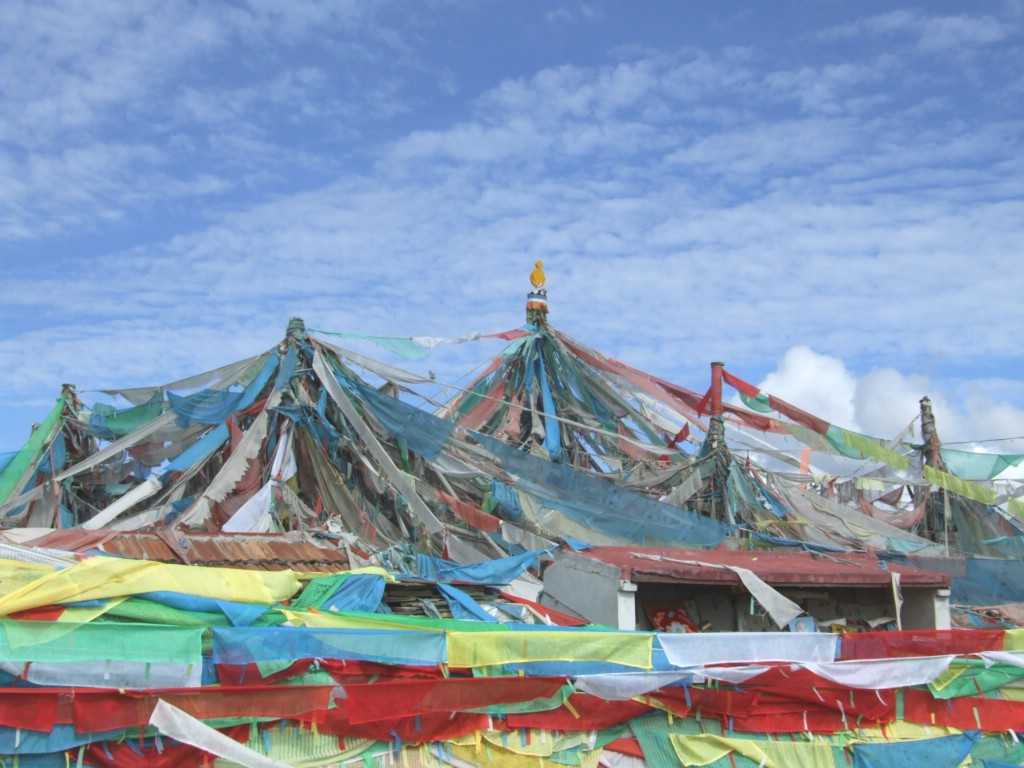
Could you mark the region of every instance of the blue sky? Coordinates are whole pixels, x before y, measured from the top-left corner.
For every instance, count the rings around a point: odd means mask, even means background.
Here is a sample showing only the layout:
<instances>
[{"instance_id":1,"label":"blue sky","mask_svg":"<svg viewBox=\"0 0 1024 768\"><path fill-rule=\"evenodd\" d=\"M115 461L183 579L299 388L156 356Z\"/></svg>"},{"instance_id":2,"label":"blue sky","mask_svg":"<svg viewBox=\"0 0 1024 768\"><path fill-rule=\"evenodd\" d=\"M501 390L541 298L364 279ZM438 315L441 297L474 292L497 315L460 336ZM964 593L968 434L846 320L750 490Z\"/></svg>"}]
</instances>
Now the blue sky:
<instances>
[{"instance_id":1,"label":"blue sky","mask_svg":"<svg viewBox=\"0 0 1024 768\"><path fill-rule=\"evenodd\" d=\"M885 3L664 3L418 2L55 3L6 0L0 12L0 260L4 269L0 307L0 450L18 446L66 380L83 388L156 383L252 354L279 340L292 313L316 327L402 335L440 335L508 329L521 323L527 274L535 258L547 261L554 324L605 352L700 389L712 358L845 426L892 435L914 415L918 396L932 394L948 440L1023 434L1021 251L1024 236L1024 7L1023 2L895 4ZM494 348L466 345L422 363L451 380Z\"/></svg>"}]
</instances>

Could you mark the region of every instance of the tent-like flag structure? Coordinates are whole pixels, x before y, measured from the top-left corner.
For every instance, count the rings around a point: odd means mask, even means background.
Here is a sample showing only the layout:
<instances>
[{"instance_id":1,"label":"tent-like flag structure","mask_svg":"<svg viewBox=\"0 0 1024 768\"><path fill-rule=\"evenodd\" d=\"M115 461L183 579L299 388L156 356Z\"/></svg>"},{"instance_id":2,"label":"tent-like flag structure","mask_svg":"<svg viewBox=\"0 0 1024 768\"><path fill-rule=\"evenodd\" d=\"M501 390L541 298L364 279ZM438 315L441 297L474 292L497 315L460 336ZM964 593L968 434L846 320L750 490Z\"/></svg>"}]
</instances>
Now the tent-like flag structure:
<instances>
[{"instance_id":1,"label":"tent-like flag structure","mask_svg":"<svg viewBox=\"0 0 1024 768\"><path fill-rule=\"evenodd\" d=\"M799 547L825 551L864 550L896 555L1016 557L1024 552L1017 485L992 480L1001 470L1022 460L1020 455L974 454L941 448L926 399L920 423L889 439L866 436L835 425L758 389L716 362L708 392L700 393L643 372L579 343L548 323L544 287L531 293L526 326L499 334L471 334L454 342L499 335L510 343L475 380L436 413L417 408L404 394L435 383L432 377L384 363L307 333L301 320L294 320L280 345L253 357L164 385L103 390L125 405L84 404L70 385L21 451L7 456L0 472L0 517L5 527L260 533L298 530L342 539L369 560L383 550L396 557L424 554L469 563L570 543L692 546ZM390 349L428 348L452 340L369 337ZM724 397L724 386L737 392L733 402Z\"/></svg>"},{"instance_id":2,"label":"tent-like flag structure","mask_svg":"<svg viewBox=\"0 0 1024 768\"><path fill-rule=\"evenodd\" d=\"M159 385L103 390L110 402L89 402L69 384L20 450L0 456L0 752L24 766L332 765L837 766L1021 764L1024 711L1016 693L1024 668L1015 616L1022 616L1020 484L1000 478L1022 455L973 453L943 447L928 401L902 434L879 438L845 430L752 385L729 367L714 362L706 391L690 390L592 350L549 324L543 269L537 267L522 329L450 339L361 337L413 361L440 344L499 337L509 345L477 378L434 412L417 406L410 395L446 382L339 346L339 334L311 332L295 318L276 347L215 370ZM608 558L676 564L661 571L724 567L780 632L624 631L554 609L543 593L548 565L594 546ZM753 565L766 550L781 550L852 579L860 566L875 568L899 615L901 581L924 569L950 582L961 628L825 633L797 621L806 608L759 578ZM746 557L751 567L712 564L720 553Z\"/></svg>"}]
</instances>

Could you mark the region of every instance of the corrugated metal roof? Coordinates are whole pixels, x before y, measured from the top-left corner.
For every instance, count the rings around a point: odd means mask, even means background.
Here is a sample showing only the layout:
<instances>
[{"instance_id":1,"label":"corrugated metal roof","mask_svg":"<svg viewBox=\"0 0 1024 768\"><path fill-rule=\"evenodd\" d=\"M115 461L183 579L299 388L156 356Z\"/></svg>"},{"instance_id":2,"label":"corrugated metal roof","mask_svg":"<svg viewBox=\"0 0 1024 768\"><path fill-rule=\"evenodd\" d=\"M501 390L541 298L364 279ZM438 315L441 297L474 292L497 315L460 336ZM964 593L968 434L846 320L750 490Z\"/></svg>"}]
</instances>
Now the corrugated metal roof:
<instances>
[{"instance_id":1,"label":"corrugated metal roof","mask_svg":"<svg viewBox=\"0 0 1024 768\"><path fill-rule=\"evenodd\" d=\"M891 584L891 572L900 573L902 586L949 587L949 576L889 562L884 563L868 553L849 553L821 554L802 552L720 550L694 550L635 547L595 547L579 554L618 567L622 578L636 582L678 582L700 584L740 584L738 576L728 569L714 566L736 566L749 569L769 584L776 586L886 586Z\"/></svg>"},{"instance_id":2,"label":"corrugated metal roof","mask_svg":"<svg viewBox=\"0 0 1024 768\"><path fill-rule=\"evenodd\" d=\"M41 546L79 552L94 549L127 558L176 563L187 561L191 564L264 570L289 569L311 571L334 571L347 569L350 565L344 548L302 532L255 534L242 534L179 532L172 535L147 532L87 531L70 529L54 532L31 542L30 546ZM174 552L175 547L184 555L184 559Z\"/></svg>"}]
</instances>

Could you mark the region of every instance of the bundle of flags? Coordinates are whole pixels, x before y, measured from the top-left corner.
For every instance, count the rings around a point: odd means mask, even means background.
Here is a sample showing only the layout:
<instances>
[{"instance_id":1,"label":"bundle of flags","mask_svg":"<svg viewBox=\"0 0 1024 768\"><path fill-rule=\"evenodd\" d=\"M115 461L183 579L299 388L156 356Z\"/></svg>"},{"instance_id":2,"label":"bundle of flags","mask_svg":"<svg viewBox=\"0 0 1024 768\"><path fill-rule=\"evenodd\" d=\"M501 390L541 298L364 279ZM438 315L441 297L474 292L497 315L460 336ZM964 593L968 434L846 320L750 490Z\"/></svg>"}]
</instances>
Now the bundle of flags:
<instances>
[{"instance_id":1,"label":"bundle of flags","mask_svg":"<svg viewBox=\"0 0 1024 768\"><path fill-rule=\"evenodd\" d=\"M1024 729L1024 636L1020 630L948 630L836 634L812 632L678 634L618 631L577 621L513 594L483 606L458 582L417 582L440 590L462 608L442 617L389 612L381 587L401 580L378 567L323 574L200 567L93 556L57 565L0 559L0 751L7 766L387 766L817 766L962 765L1018 765L1024 760L1017 733Z\"/></svg>"}]
</instances>

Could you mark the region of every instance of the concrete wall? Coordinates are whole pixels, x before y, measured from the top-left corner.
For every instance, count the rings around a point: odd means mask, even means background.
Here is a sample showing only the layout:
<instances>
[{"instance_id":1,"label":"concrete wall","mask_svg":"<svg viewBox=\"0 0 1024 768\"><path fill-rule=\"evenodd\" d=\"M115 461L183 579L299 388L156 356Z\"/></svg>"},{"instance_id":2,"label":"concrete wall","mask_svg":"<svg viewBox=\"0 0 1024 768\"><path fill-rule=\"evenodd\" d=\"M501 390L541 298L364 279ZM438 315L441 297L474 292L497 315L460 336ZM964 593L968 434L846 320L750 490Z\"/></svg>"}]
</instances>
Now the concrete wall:
<instances>
[{"instance_id":1,"label":"concrete wall","mask_svg":"<svg viewBox=\"0 0 1024 768\"><path fill-rule=\"evenodd\" d=\"M571 552L562 556L544 572L544 588L540 602L553 608L573 613L593 622L626 630L651 628L647 618L660 608L684 608L696 623L709 625L710 631L770 631L778 629L745 590L739 587L657 583L634 583L621 580L618 568ZM831 619L846 618L850 625L884 617L896 617L891 587L855 588L832 588L824 587L784 588L778 590L799 604L819 622ZM945 629L950 627L949 590L903 587L902 621L904 629Z\"/></svg>"},{"instance_id":2,"label":"concrete wall","mask_svg":"<svg viewBox=\"0 0 1024 768\"><path fill-rule=\"evenodd\" d=\"M637 604L639 627L650 627L647 618L660 608L682 607L697 624L709 623L712 631L778 631L776 626L744 589L730 586L699 586L679 584L643 583L638 585ZM806 613L820 622L845 618L850 626L862 626L871 620L886 617L897 618L891 587L863 588L819 588L780 588L780 592L803 607ZM949 629L948 590L903 588L902 592L904 602L901 614L903 629Z\"/></svg>"},{"instance_id":3,"label":"concrete wall","mask_svg":"<svg viewBox=\"0 0 1024 768\"><path fill-rule=\"evenodd\" d=\"M950 629L951 621L949 605L950 589L909 589L905 587L902 590L904 601L902 612L903 629Z\"/></svg>"},{"instance_id":4,"label":"concrete wall","mask_svg":"<svg viewBox=\"0 0 1024 768\"><path fill-rule=\"evenodd\" d=\"M620 581L618 568L575 554L568 554L562 556L544 571L544 588L540 603L561 611L566 609L595 623L626 630L636 629L635 587L632 583Z\"/></svg>"}]
</instances>

